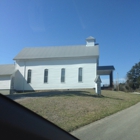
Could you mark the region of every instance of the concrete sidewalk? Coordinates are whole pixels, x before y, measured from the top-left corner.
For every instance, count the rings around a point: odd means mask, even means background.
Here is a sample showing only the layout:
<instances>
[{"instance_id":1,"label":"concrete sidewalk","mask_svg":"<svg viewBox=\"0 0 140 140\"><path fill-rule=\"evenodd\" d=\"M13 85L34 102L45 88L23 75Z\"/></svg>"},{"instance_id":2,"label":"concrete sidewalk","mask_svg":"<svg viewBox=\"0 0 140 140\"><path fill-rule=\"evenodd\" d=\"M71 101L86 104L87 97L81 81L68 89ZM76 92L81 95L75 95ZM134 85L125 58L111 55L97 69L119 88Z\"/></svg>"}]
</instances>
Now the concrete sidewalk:
<instances>
[{"instance_id":1,"label":"concrete sidewalk","mask_svg":"<svg viewBox=\"0 0 140 140\"><path fill-rule=\"evenodd\" d=\"M131 107L103 119L90 124L72 132L70 133L75 136L81 140L140 140L140 103L137 104Z\"/></svg>"},{"instance_id":2,"label":"concrete sidewalk","mask_svg":"<svg viewBox=\"0 0 140 140\"><path fill-rule=\"evenodd\" d=\"M140 94L140 92L132 92L132 94Z\"/></svg>"}]
</instances>

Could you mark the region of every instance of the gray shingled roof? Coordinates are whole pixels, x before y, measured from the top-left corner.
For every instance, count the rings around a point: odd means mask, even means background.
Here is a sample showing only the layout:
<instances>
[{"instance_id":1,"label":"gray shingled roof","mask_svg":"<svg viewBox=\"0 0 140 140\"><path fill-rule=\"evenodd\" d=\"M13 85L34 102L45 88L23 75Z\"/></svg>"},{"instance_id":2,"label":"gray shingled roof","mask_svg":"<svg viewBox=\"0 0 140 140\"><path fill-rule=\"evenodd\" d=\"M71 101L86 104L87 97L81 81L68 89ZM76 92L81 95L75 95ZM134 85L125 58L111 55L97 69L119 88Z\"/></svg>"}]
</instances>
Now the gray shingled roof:
<instances>
[{"instance_id":1,"label":"gray shingled roof","mask_svg":"<svg viewBox=\"0 0 140 140\"><path fill-rule=\"evenodd\" d=\"M0 75L12 75L14 72L14 68L15 70L14 64L7 64L3 65L0 65Z\"/></svg>"},{"instance_id":2,"label":"gray shingled roof","mask_svg":"<svg viewBox=\"0 0 140 140\"><path fill-rule=\"evenodd\" d=\"M94 56L99 56L99 52L98 45L89 47L86 47L86 45L80 45L76 46L71 46L55 47L36 47L24 48L15 58L14 56L14 60L25 59L32 59L49 58L62 58L77 57Z\"/></svg>"}]
</instances>

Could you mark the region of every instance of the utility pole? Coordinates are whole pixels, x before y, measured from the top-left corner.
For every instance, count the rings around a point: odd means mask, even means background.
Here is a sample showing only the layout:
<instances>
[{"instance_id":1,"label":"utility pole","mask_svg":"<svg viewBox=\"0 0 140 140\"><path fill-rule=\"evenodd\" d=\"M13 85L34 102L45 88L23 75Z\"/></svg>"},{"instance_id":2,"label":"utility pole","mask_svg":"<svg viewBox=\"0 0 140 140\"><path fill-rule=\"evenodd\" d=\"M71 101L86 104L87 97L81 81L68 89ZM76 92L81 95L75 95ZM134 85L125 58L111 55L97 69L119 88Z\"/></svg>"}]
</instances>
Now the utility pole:
<instances>
[{"instance_id":1,"label":"utility pole","mask_svg":"<svg viewBox=\"0 0 140 140\"><path fill-rule=\"evenodd\" d=\"M117 73L117 78L118 88L118 92L119 90L119 73Z\"/></svg>"}]
</instances>

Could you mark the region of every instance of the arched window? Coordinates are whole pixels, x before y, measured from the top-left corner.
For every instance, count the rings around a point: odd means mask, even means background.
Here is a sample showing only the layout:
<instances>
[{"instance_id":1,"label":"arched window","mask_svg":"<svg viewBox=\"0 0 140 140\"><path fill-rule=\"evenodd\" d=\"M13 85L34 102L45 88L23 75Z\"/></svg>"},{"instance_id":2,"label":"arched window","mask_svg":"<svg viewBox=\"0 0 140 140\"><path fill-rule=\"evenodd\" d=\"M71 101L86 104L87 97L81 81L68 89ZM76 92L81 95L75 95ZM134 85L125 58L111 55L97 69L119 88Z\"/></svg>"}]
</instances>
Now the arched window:
<instances>
[{"instance_id":1,"label":"arched window","mask_svg":"<svg viewBox=\"0 0 140 140\"><path fill-rule=\"evenodd\" d=\"M48 81L48 69L45 69L44 72L44 83L47 83Z\"/></svg>"},{"instance_id":2,"label":"arched window","mask_svg":"<svg viewBox=\"0 0 140 140\"><path fill-rule=\"evenodd\" d=\"M63 67L61 70L61 82L65 82L65 69Z\"/></svg>"},{"instance_id":3,"label":"arched window","mask_svg":"<svg viewBox=\"0 0 140 140\"><path fill-rule=\"evenodd\" d=\"M27 83L31 83L31 72L32 72L29 68L27 78Z\"/></svg>"},{"instance_id":4,"label":"arched window","mask_svg":"<svg viewBox=\"0 0 140 140\"><path fill-rule=\"evenodd\" d=\"M82 82L82 69L81 66L78 70L78 82Z\"/></svg>"}]
</instances>

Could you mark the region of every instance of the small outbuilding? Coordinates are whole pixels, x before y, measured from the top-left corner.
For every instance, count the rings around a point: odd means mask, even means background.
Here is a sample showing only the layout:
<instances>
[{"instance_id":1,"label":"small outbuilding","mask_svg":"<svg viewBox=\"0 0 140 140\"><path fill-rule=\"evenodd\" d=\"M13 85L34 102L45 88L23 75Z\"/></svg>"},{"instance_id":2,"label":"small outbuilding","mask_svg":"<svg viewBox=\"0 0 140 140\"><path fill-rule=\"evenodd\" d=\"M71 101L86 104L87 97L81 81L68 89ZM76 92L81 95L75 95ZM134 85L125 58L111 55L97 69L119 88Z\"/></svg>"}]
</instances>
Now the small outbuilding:
<instances>
[{"instance_id":1,"label":"small outbuilding","mask_svg":"<svg viewBox=\"0 0 140 140\"><path fill-rule=\"evenodd\" d=\"M0 90L8 90L6 89L10 90L12 85L10 84L12 84L11 81L14 81L12 79L14 72L15 69L14 64L6 64L8 65L4 64L6 65L0 65Z\"/></svg>"}]
</instances>

